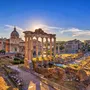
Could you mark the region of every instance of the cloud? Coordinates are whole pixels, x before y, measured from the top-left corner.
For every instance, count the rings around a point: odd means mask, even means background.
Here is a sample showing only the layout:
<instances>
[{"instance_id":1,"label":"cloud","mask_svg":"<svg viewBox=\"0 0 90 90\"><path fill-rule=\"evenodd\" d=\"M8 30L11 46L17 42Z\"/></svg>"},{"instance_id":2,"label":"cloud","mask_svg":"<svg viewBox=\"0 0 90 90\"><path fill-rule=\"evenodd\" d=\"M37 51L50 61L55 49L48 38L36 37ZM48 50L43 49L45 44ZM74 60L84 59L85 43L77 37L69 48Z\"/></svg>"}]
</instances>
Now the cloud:
<instances>
[{"instance_id":1,"label":"cloud","mask_svg":"<svg viewBox=\"0 0 90 90\"><path fill-rule=\"evenodd\" d=\"M23 31L25 30L17 26L15 26L17 29L18 30ZM9 28L13 28L15 27L12 25L4 25Z\"/></svg>"},{"instance_id":2,"label":"cloud","mask_svg":"<svg viewBox=\"0 0 90 90\"><path fill-rule=\"evenodd\" d=\"M73 37L78 36L89 36L90 35L90 31L88 30L82 30L82 31L74 33L73 32Z\"/></svg>"},{"instance_id":3,"label":"cloud","mask_svg":"<svg viewBox=\"0 0 90 90\"><path fill-rule=\"evenodd\" d=\"M68 29L64 29L60 30L60 32L61 34L69 32L74 33L83 31L76 28L70 28Z\"/></svg>"},{"instance_id":4,"label":"cloud","mask_svg":"<svg viewBox=\"0 0 90 90\"><path fill-rule=\"evenodd\" d=\"M20 35L20 37L24 38L24 34L23 31L25 31L25 30L17 26L15 26L18 31ZM12 25L6 25L4 26L12 29L15 27Z\"/></svg>"},{"instance_id":5,"label":"cloud","mask_svg":"<svg viewBox=\"0 0 90 90\"><path fill-rule=\"evenodd\" d=\"M60 30L61 30L63 29L59 27L55 27L42 24L37 24L39 25L33 26L34 28L33 27L34 30L31 31L33 31L36 29L41 28L46 32L49 33L55 33Z\"/></svg>"},{"instance_id":6,"label":"cloud","mask_svg":"<svg viewBox=\"0 0 90 90\"><path fill-rule=\"evenodd\" d=\"M60 31L61 34L67 33L71 33L72 35L72 37L81 36L86 35L84 36L90 35L90 30L83 30L76 28L68 28L70 29L65 29Z\"/></svg>"},{"instance_id":7,"label":"cloud","mask_svg":"<svg viewBox=\"0 0 90 90\"><path fill-rule=\"evenodd\" d=\"M27 29L29 28L25 29L25 30L17 26L16 27L19 33L20 33L20 37L24 38L24 36L23 31L28 30L32 30L33 31L37 28L38 30L38 28L42 28L45 32L50 33L56 34L57 38L59 38L60 34L62 37L62 35L66 36L64 35L70 34L71 36L69 37L76 37L74 38L84 36L90 36L90 30L86 30L77 28L72 27L74 28L67 28L55 27L41 24L34 26L35 28L31 29L33 28ZM9 25L4 25L7 27L13 29L14 27L15 26Z\"/></svg>"},{"instance_id":8,"label":"cloud","mask_svg":"<svg viewBox=\"0 0 90 90\"><path fill-rule=\"evenodd\" d=\"M67 34L70 33L72 37L86 36L89 36L90 34L90 30L85 29L87 30L76 28L72 27L74 28L66 28L56 27L45 25L40 25L42 29L46 31L46 32L58 34L57 35L63 34Z\"/></svg>"}]
</instances>

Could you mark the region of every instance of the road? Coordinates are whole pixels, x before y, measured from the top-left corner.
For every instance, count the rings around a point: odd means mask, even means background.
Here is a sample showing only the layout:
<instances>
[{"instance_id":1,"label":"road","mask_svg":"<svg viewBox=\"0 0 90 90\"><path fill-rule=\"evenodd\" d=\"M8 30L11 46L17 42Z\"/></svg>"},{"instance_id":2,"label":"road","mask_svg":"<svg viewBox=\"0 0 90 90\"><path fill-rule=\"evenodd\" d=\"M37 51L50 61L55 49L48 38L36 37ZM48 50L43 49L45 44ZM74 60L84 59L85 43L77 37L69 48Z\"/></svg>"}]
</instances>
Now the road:
<instances>
[{"instance_id":1,"label":"road","mask_svg":"<svg viewBox=\"0 0 90 90\"><path fill-rule=\"evenodd\" d=\"M18 68L18 66L14 65L16 66L8 66L15 70L19 71L19 77L23 79L24 83L24 85L23 90L28 90L29 84L30 86L30 88L33 88L32 85L31 86L32 82L34 86L35 84L36 89L30 89L31 90L56 90L54 89L49 86L45 84L40 82L40 81L37 77L33 75L29 72L24 71ZM30 84L30 83L31 83L31 84Z\"/></svg>"}]
</instances>

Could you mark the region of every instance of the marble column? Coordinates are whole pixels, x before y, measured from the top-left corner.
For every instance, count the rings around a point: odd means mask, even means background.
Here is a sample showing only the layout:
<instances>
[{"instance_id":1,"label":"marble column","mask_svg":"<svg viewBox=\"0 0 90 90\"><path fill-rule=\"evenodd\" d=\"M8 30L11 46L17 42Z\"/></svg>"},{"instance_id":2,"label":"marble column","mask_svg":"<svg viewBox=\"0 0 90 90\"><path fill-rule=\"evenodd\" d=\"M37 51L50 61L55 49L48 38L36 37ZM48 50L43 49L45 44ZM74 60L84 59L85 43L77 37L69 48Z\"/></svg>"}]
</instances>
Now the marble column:
<instances>
[{"instance_id":1,"label":"marble column","mask_svg":"<svg viewBox=\"0 0 90 90\"><path fill-rule=\"evenodd\" d=\"M31 60L31 37L29 35L28 40L28 60Z\"/></svg>"},{"instance_id":2,"label":"marble column","mask_svg":"<svg viewBox=\"0 0 90 90\"><path fill-rule=\"evenodd\" d=\"M59 42L58 45L58 54L60 54Z\"/></svg>"},{"instance_id":3,"label":"marble column","mask_svg":"<svg viewBox=\"0 0 90 90\"><path fill-rule=\"evenodd\" d=\"M44 38L42 36L42 52L41 50L42 54L42 58L43 56L43 40Z\"/></svg>"},{"instance_id":4,"label":"marble column","mask_svg":"<svg viewBox=\"0 0 90 90\"><path fill-rule=\"evenodd\" d=\"M52 38L50 38L50 56L52 56Z\"/></svg>"},{"instance_id":5,"label":"marble column","mask_svg":"<svg viewBox=\"0 0 90 90\"><path fill-rule=\"evenodd\" d=\"M24 66L27 68L29 68L28 59L28 38L29 37L25 36L25 53Z\"/></svg>"},{"instance_id":6,"label":"marble column","mask_svg":"<svg viewBox=\"0 0 90 90\"><path fill-rule=\"evenodd\" d=\"M48 55L48 37L46 37L46 58Z\"/></svg>"},{"instance_id":7,"label":"marble column","mask_svg":"<svg viewBox=\"0 0 90 90\"><path fill-rule=\"evenodd\" d=\"M56 54L56 37L54 37L54 57Z\"/></svg>"},{"instance_id":8,"label":"marble column","mask_svg":"<svg viewBox=\"0 0 90 90\"><path fill-rule=\"evenodd\" d=\"M33 37L31 37L31 61L33 57Z\"/></svg>"},{"instance_id":9,"label":"marble column","mask_svg":"<svg viewBox=\"0 0 90 90\"><path fill-rule=\"evenodd\" d=\"M36 57L38 57L38 37L36 37Z\"/></svg>"}]
</instances>

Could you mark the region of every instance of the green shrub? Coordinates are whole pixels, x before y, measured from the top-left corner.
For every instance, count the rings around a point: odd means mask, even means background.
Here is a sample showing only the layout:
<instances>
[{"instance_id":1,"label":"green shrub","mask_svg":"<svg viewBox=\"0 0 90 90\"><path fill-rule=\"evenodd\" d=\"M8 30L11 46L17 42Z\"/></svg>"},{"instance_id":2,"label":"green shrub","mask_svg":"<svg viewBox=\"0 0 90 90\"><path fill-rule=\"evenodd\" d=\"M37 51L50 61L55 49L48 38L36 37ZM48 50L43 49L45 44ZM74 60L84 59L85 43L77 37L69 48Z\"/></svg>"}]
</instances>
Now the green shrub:
<instances>
[{"instance_id":1,"label":"green shrub","mask_svg":"<svg viewBox=\"0 0 90 90\"><path fill-rule=\"evenodd\" d=\"M15 61L21 60L20 59L15 57L14 60Z\"/></svg>"},{"instance_id":2,"label":"green shrub","mask_svg":"<svg viewBox=\"0 0 90 90\"><path fill-rule=\"evenodd\" d=\"M24 60L20 60L20 64L24 64Z\"/></svg>"},{"instance_id":3,"label":"green shrub","mask_svg":"<svg viewBox=\"0 0 90 90\"><path fill-rule=\"evenodd\" d=\"M20 60L19 58L15 57L13 63L14 64L23 64L24 62L24 60Z\"/></svg>"},{"instance_id":4,"label":"green shrub","mask_svg":"<svg viewBox=\"0 0 90 90\"><path fill-rule=\"evenodd\" d=\"M15 61L14 59L13 64L20 64L20 61Z\"/></svg>"},{"instance_id":5,"label":"green shrub","mask_svg":"<svg viewBox=\"0 0 90 90\"><path fill-rule=\"evenodd\" d=\"M77 64L75 67L74 65L74 68L78 68Z\"/></svg>"},{"instance_id":6,"label":"green shrub","mask_svg":"<svg viewBox=\"0 0 90 90\"><path fill-rule=\"evenodd\" d=\"M4 53L5 55L5 50L0 50L0 53Z\"/></svg>"}]
</instances>

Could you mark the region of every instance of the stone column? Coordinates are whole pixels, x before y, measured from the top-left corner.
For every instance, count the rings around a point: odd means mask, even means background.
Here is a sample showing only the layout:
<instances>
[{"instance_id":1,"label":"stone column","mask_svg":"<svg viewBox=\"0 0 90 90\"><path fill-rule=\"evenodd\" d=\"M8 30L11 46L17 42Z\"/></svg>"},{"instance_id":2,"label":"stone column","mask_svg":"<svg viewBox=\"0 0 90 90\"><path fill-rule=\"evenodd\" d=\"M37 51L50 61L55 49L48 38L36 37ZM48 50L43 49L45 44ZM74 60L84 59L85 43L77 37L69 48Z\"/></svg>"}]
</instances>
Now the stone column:
<instances>
[{"instance_id":1,"label":"stone column","mask_svg":"<svg viewBox=\"0 0 90 90\"><path fill-rule=\"evenodd\" d=\"M58 44L58 54L60 54L59 43Z\"/></svg>"},{"instance_id":2,"label":"stone column","mask_svg":"<svg viewBox=\"0 0 90 90\"><path fill-rule=\"evenodd\" d=\"M50 56L52 56L52 38L50 36Z\"/></svg>"},{"instance_id":3,"label":"stone column","mask_svg":"<svg viewBox=\"0 0 90 90\"><path fill-rule=\"evenodd\" d=\"M28 60L31 60L31 44L30 35L28 38Z\"/></svg>"},{"instance_id":4,"label":"stone column","mask_svg":"<svg viewBox=\"0 0 90 90\"><path fill-rule=\"evenodd\" d=\"M54 37L54 57L56 54L56 37Z\"/></svg>"},{"instance_id":5,"label":"stone column","mask_svg":"<svg viewBox=\"0 0 90 90\"><path fill-rule=\"evenodd\" d=\"M29 37L25 36L25 55L24 62L24 66L27 68L29 68L28 57L28 38Z\"/></svg>"},{"instance_id":6,"label":"stone column","mask_svg":"<svg viewBox=\"0 0 90 90\"><path fill-rule=\"evenodd\" d=\"M31 61L33 57L33 37L31 37Z\"/></svg>"},{"instance_id":7,"label":"stone column","mask_svg":"<svg viewBox=\"0 0 90 90\"><path fill-rule=\"evenodd\" d=\"M42 58L43 56L43 36L42 38Z\"/></svg>"},{"instance_id":8,"label":"stone column","mask_svg":"<svg viewBox=\"0 0 90 90\"><path fill-rule=\"evenodd\" d=\"M38 37L36 37L37 41L36 42L36 57L38 57Z\"/></svg>"},{"instance_id":9,"label":"stone column","mask_svg":"<svg viewBox=\"0 0 90 90\"><path fill-rule=\"evenodd\" d=\"M48 55L48 37L46 37L46 58Z\"/></svg>"},{"instance_id":10,"label":"stone column","mask_svg":"<svg viewBox=\"0 0 90 90\"><path fill-rule=\"evenodd\" d=\"M11 45L12 43L10 38L10 52L12 52L11 47Z\"/></svg>"},{"instance_id":11,"label":"stone column","mask_svg":"<svg viewBox=\"0 0 90 90\"><path fill-rule=\"evenodd\" d=\"M9 51L9 45L8 40L6 40L6 43L5 50L7 54Z\"/></svg>"}]
</instances>

